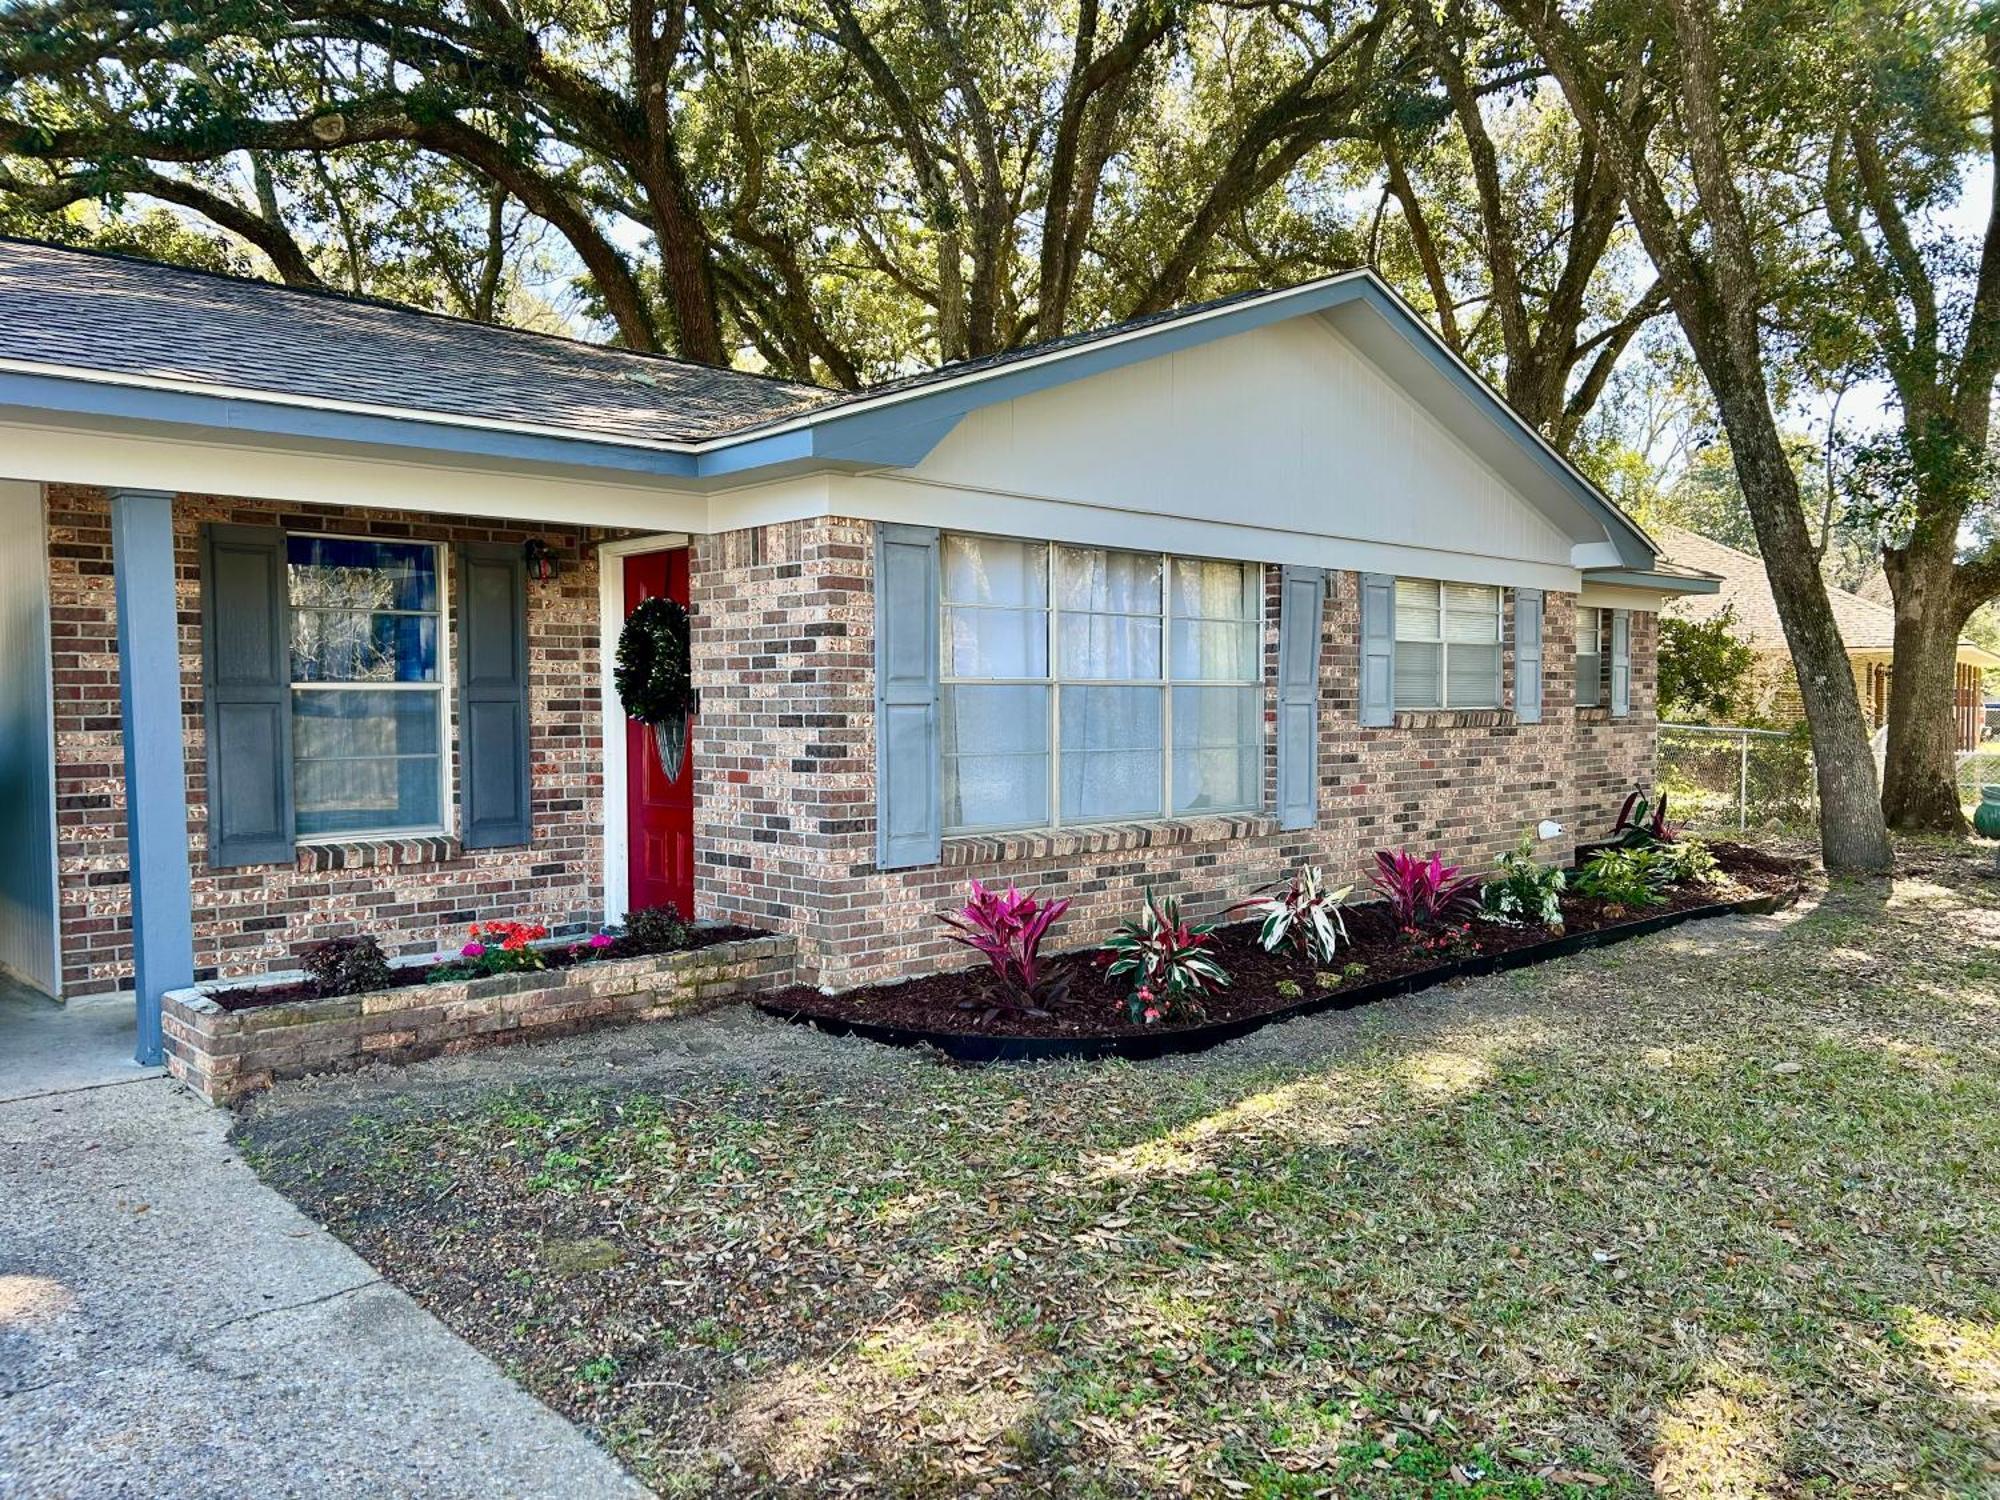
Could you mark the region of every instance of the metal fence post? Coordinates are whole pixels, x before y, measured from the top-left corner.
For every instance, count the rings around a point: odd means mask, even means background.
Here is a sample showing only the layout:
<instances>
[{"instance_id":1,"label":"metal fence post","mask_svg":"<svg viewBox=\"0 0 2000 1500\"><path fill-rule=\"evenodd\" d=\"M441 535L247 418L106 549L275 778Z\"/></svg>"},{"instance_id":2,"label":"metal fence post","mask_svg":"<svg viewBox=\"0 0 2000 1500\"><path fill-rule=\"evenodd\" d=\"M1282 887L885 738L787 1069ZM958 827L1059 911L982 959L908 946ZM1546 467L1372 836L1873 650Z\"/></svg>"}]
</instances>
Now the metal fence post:
<instances>
[{"instance_id":1,"label":"metal fence post","mask_svg":"<svg viewBox=\"0 0 2000 1500\"><path fill-rule=\"evenodd\" d=\"M1739 831L1747 830L1747 810L1748 752L1749 737L1746 732L1738 735L1740 756L1739 775Z\"/></svg>"}]
</instances>

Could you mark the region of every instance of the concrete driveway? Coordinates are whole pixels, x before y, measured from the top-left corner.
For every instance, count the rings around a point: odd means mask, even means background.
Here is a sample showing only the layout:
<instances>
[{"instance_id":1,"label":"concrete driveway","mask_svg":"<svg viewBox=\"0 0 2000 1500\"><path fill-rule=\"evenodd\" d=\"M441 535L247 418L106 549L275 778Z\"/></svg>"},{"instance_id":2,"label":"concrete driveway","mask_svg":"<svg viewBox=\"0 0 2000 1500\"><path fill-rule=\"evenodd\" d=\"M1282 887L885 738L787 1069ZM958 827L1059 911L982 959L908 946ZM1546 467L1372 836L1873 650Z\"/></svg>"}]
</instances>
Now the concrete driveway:
<instances>
[{"instance_id":1,"label":"concrete driveway","mask_svg":"<svg viewBox=\"0 0 2000 1500\"><path fill-rule=\"evenodd\" d=\"M215 1496L633 1497L647 1493L582 1433L545 1408L256 1177L225 1141L229 1117L129 1063L129 1026L88 1007L60 1008L0 994L0 1494L10 1497Z\"/></svg>"}]
</instances>

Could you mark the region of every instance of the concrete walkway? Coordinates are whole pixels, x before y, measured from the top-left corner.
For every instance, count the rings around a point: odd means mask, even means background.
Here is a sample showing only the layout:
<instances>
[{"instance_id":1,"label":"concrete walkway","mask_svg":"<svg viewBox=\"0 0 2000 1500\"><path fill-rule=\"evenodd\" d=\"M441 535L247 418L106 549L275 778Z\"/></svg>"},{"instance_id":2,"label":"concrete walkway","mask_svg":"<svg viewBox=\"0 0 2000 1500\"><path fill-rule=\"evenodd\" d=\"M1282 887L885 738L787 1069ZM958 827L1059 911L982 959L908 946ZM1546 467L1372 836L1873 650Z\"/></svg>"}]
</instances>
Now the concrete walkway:
<instances>
[{"instance_id":1,"label":"concrete walkway","mask_svg":"<svg viewBox=\"0 0 2000 1500\"><path fill-rule=\"evenodd\" d=\"M466 1497L640 1497L646 1493L581 1432L553 1414L254 1176L225 1140L230 1118L131 1064L129 1035L100 1015L23 1005L0 999L0 1494L8 1497L461 1496Z\"/></svg>"}]
</instances>

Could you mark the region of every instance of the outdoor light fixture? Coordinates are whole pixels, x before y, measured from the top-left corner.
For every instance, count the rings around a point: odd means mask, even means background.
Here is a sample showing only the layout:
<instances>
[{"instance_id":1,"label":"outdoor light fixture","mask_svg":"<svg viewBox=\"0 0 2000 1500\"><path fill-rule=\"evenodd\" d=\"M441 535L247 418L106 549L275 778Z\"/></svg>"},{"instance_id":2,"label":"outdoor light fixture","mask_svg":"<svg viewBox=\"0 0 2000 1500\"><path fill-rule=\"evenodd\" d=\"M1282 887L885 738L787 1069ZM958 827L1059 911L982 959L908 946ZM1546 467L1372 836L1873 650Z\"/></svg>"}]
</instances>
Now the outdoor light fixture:
<instances>
[{"instance_id":1,"label":"outdoor light fixture","mask_svg":"<svg viewBox=\"0 0 2000 1500\"><path fill-rule=\"evenodd\" d=\"M1566 831L1563 824L1553 819L1544 819L1537 825L1536 834L1538 839L1545 841L1556 838Z\"/></svg>"},{"instance_id":2,"label":"outdoor light fixture","mask_svg":"<svg viewBox=\"0 0 2000 1500\"><path fill-rule=\"evenodd\" d=\"M525 543L524 555L528 576L535 583L548 583L555 579L558 572L558 561L553 549L539 537Z\"/></svg>"}]
</instances>

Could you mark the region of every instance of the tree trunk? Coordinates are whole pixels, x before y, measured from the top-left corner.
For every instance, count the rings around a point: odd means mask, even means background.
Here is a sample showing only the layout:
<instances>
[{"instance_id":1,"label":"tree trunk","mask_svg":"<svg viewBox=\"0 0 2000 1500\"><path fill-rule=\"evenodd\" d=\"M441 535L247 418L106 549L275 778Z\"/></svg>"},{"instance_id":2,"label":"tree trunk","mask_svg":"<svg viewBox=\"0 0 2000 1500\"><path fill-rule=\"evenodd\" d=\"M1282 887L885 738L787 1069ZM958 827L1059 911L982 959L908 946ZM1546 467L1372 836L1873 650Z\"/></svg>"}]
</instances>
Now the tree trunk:
<instances>
[{"instance_id":1,"label":"tree trunk","mask_svg":"<svg viewBox=\"0 0 2000 1500\"><path fill-rule=\"evenodd\" d=\"M1883 873L1893 866L1866 728L1847 655L1806 528L1796 483L1754 360L1721 376L1703 360L1719 406L1795 668L1815 753L1823 860L1829 872ZM1716 353L1712 338L1704 338L1695 348Z\"/></svg>"},{"instance_id":2,"label":"tree trunk","mask_svg":"<svg viewBox=\"0 0 2000 1500\"><path fill-rule=\"evenodd\" d=\"M1885 550L1884 558L1895 602L1894 645L1882 803L1889 826L1905 830L1962 834L1966 828L1956 786L1956 643L1963 621L1956 607L1954 539L1919 536L1906 548Z\"/></svg>"}]
</instances>

